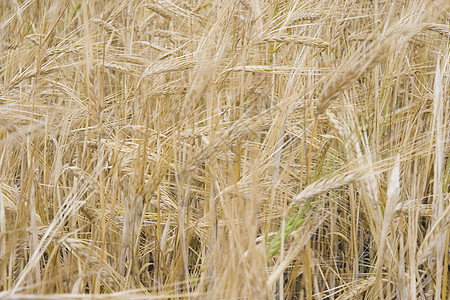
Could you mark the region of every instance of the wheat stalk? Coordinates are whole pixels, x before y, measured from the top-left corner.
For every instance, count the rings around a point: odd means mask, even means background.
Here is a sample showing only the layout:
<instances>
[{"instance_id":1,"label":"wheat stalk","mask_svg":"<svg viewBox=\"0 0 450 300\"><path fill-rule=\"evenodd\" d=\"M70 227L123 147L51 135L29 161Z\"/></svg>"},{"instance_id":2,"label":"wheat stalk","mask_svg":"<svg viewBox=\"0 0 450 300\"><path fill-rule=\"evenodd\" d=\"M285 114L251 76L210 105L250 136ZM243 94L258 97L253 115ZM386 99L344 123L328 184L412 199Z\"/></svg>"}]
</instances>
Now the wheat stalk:
<instances>
[{"instance_id":1,"label":"wheat stalk","mask_svg":"<svg viewBox=\"0 0 450 300\"><path fill-rule=\"evenodd\" d=\"M330 44L319 38L310 37L306 36L302 36L282 35L269 35L271 36L263 37L260 42L258 40L257 44L269 42L288 43L300 44L310 46L321 48L327 48Z\"/></svg>"}]
</instances>

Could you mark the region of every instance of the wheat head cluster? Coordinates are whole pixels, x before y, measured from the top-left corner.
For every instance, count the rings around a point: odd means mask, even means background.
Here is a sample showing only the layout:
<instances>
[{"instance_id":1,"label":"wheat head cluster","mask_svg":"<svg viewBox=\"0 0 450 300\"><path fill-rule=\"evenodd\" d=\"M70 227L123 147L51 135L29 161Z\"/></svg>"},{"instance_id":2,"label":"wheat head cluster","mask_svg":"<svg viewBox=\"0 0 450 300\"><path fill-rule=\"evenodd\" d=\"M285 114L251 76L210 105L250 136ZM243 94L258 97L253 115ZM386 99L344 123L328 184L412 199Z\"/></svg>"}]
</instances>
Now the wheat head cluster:
<instances>
[{"instance_id":1,"label":"wheat head cluster","mask_svg":"<svg viewBox=\"0 0 450 300\"><path fill-rule=\"evenodd\" d=\"M0 299L449 299L450 179L450 0L2 0L0 10Z\"/></svg>"}]
</instances>

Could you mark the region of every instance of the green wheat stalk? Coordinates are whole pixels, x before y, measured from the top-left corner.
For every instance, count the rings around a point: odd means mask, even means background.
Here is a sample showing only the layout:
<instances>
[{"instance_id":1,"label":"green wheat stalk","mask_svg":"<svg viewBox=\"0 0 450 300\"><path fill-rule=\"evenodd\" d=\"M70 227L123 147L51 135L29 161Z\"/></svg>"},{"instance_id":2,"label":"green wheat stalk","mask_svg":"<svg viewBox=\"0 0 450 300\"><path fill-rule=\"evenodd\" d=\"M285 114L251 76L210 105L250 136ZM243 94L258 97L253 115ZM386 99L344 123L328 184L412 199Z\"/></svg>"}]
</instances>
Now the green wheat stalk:
<instances>
[{"instance_id":1,"label":"green wheat stalk","mask_svg":"<svg viewBox=\"0 0 450 300\"><path fill-rule=\"evenodd\" d=\"M305 214L309 208L314 197L310 197L304 204L300 212L297 214L291 217L286 221L286 225L283 232L282 227L280 229L272 240L270 240L267 246L266 250L268 258L270 258L277 254L281 247L282 236L284 235L284 240L286 240L290 234L304 223L305 219Z\"/></svg>"}]
</instances>

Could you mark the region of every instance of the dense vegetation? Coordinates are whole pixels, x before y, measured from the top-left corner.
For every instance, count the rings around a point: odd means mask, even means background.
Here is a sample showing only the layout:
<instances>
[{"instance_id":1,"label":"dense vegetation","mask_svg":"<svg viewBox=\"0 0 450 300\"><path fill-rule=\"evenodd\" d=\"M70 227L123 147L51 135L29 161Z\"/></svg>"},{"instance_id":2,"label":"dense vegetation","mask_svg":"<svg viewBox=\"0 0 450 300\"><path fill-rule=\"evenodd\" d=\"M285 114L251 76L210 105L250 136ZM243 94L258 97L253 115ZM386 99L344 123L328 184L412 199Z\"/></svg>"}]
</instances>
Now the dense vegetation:
<instances>
[{"instance_id":1,"label":"dense vegetation","mask_svg":"<svg viewBox=\"0 0 450 300\"><path fill-rule=\"evenodd\" d=\"M9 299L41 299L122 298L193 299L443 299L449 298L450 149L450 0L190 0L16 0L0 1L0 296Z\"/></svg>"}]
</instances>

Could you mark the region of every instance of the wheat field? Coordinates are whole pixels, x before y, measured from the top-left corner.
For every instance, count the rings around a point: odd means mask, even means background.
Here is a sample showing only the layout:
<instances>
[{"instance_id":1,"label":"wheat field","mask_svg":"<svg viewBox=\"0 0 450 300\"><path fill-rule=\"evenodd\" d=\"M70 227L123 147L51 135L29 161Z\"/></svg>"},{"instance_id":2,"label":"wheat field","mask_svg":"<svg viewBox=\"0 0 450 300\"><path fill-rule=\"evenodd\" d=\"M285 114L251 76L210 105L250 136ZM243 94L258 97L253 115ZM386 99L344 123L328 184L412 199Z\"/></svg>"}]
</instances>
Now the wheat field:
<instances>
[{"instance_id":1,"label":"wheat field","mask_svg":"<svg viewBox=\"0 0 450 300\"><path fill-rule=\"evenodd\" d=\"M0 299L437 299L450 299L449 256L450 216L450 0L74 0L2 0L0 10Z\"/></svg>"}]
</instances>

